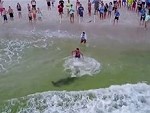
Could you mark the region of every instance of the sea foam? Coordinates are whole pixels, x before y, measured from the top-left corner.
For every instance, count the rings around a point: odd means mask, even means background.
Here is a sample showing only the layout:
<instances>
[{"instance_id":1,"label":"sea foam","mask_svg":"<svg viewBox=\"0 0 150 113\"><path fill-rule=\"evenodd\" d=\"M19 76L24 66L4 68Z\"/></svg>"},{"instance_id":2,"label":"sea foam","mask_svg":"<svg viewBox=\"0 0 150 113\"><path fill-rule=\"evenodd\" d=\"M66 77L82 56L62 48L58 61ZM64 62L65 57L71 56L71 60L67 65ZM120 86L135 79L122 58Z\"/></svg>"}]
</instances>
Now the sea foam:
<instances>
[{"instance_id":1,"label":"sea foam","mask_svg":"<svg viewBox=\"0 0 150 113\"><path fill-rule=\"evenodd\" d=\"M17 113L150 113L150 85L149 85L145 83L139 83L137 84L127 84L119 86L120 85L114 85L108 88L104 88L92 90L82 91L69 91L71 92L65 91L51 91L29 95L25 97L18 98L9 100L5 103L5 105L1 107L1 112L4 113L10 113L15 109Z\"/></svg>"}]
</instances>

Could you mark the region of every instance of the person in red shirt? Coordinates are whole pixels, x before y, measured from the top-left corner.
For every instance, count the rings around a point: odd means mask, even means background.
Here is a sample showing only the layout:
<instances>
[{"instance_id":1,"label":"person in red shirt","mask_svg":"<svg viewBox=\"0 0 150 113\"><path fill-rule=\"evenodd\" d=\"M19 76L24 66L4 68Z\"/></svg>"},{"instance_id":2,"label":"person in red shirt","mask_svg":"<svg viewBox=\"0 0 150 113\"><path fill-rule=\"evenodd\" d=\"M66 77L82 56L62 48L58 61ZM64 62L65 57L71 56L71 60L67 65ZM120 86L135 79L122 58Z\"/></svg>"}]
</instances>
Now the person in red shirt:
<instances>
[{"instance_id":1,"label":"person in red shirt","mask_svg":"<svg viewBox=\"0 0 150 113\"><path fill-rule=\"evenodd\" d=\"M61 16L62 19L63 10L63 7L62 7L61 3L59 3L58 8L59 15Z\"/></svg>"},{"instance_id":2,"label":"person in red shirt","mask_svg":"<svg viewBox=\"0 0 150 113\"><path fill-rule=\"evenodd\" d=\"M72 56L74 56L76 58L81 58L81 55L83 58L83 54L80 52L79 48L77 48L73 51L72 52Z\"/></svg>"}]
</instances>

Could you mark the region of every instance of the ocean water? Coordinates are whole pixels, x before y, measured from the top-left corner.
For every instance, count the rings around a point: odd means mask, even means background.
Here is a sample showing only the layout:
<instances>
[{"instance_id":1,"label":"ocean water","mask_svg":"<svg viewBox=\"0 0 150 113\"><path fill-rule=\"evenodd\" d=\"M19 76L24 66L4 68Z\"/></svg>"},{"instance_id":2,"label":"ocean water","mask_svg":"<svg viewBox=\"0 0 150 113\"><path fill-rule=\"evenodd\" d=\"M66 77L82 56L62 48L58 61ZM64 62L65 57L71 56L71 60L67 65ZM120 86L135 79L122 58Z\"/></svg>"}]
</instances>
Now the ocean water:
<instances>
[{"instance_id":1,"label":"ocean water","mask_svg":"<svg viewBox=\"0 0 150 113\"><path fill-rule=\"evenodd\" d=\"M145 83L140 83L136 84L127 84L119 86L120 85L113 85L108 88L94 89L89 90L85 91L69 91L71 92L63 91L51 91L39 93L32 94L24 97L12 99L5 102L4 106L1 106L1 113L13 113L11 112L18 113L150 113L150 85L149 85Z\"/></svg>"}]
</instances>

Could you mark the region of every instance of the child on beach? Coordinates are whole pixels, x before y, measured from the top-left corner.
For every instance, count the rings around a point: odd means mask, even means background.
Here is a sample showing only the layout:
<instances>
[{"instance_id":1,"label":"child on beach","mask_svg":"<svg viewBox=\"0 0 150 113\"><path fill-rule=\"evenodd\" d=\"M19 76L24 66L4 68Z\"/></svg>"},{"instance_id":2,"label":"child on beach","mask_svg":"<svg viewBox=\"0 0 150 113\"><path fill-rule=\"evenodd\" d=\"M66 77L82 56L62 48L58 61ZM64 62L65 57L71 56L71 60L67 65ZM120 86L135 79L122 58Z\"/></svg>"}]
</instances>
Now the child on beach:
<instances>
[{"instance_id":1,"label":"child on beach","mask_svg":"<svg viewBox=\"0 0 150 113\"><path fill-rule=\"evenodd\" d=\"M72 56L74 56L76 58L81 58L81 55L83 58L83 55L79 49L80 48L76 48L73 52L72 50Z\"/></svg>"},{"instance_id":2,"label":"child on beach","mask_svg":"<svg viewBox=\"0 0 150 113\"><path fill-rule=\"evenodd\" d=\"M41 8L37 8L37 17L39 21L42 21L42 13L40 9Z\"/></svg>"},{"instance_id":3,"label":"child on beach","mask_svg":"<svg viewBox=\"0 0 150 113\"><path fill-rule=\"evenodd\" d=\"M22 9L20 4L18 2L17 5L18 17L21 18L22 17L21 10Z\"/></svg>"},{"instance_id":4,"label":"child on beach","mask_svg":"<svg viewBox=\"0 0 150 113\"><path fill-rule=\"evenodd\" d=\"M30 4L27 4L28 13L29 12L31 11L31 7Z\"/></svg>"},{"instance_id":5,"label":"child on beach","mask_svg":"<svg viewBox=\"0 0 150 113\"><path fill-rule=\"evenodd\" d=\"M87 36L85 32L83 32L80 37L81 39L80 43L82 44L82 43L86 44L87 40Z\"/></svg>"},{"instance_id":6,"label":"child on beach","mask_svg":"<svg viewBox=\"0 0 150 113\"><path fill-rule=\"evenodd\" d=\"M9 6L8 12L10 17L10 20L13 20L14 18L14 14L13 9Z\"/></svg>"},{"instance_id":7,"label":"child on beach","mask_svg":"<svg viewBox=\"0 0 150 113\"><path fill-rule=\"evenodd\" d=\"M114 14L115 15L114 20L113 26L116 22L117 22L117 24L120 16L120 14L118 10L119 9L117 9Z\"/></svg>"},{"instance_id":8,"label":"child on beach","mask_svg":"<svg viewBox=\"0 0 150 113\"><path fill-rule=\"evenodd\" d=\"M4 23L7 23L8 18L7 20L7 14L8 12L4 9L6 8L3 8L2 17L3 15Z\"/></svg>"}]
</instances>

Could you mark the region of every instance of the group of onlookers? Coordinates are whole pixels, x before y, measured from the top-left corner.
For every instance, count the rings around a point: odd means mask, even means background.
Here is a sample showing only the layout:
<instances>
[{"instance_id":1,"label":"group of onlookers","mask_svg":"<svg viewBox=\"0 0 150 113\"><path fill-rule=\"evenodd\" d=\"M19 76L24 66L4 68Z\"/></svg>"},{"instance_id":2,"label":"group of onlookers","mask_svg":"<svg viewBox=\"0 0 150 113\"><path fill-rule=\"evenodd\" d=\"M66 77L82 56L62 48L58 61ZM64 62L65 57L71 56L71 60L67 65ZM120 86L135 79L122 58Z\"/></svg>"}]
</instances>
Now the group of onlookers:
<instances>
[{"instance_id":1,"label":"group of onlookers","mask_svg":"<svg viewBox=\"0 0 150 113\"><path fill-rule=\"evenodd\" d=\"M106 19L107 18L111 18L113 11L114 19L114 24L119 21L120 13L119 9L122 7L127 7L128 10L136 11L140 17L140 23L143 24L145 23L145 28L147 25L147 23L150 19L150 2L147 0L148 1L140 0L121 0L113 0L112 2L106 3L105 3L101 0L94 0L92 1L88 0L87 3L87 11L89 16L91 16L93 11L94 16L95 15L99 15L100 20ZM76 2L77 3L73 4L69 1L71 0L67 0L66 5L64 1L65 0L59 0L58 3L58 7L57 5L59 16L60 14L60 19L62 19L64 12L64 8L68 9L67 10L67 14L70 18L70 22L74 24L74 20L75 14L79 17L79 22L81 22L83 21L84 13L85 9L79 0L76 0ZM40 8L37 8L37 4L36 0L31 0L30 4L27 4L28 13L28 17L29 21L30 22L38 20L42 20L42 16L43 16L41 11ZM12 9L10 5L7 11L3 6L4 1L0 0L0 14L3 16L4 22L7 22L8 18L7 19L7 14L9 14L10 20L13 20L14 18L14 14L13 7ZM22 8L19 2L16 5L16 8L18 12L18 17L21 18L22 18ZM48 10L51 10L51 6L54 7L54 4L55 0L46 0L47 4ZM95 7L93 8L92 9L92 4ZM92 10L93 9L95 10Z\"/></svg>"}]
</instances>

